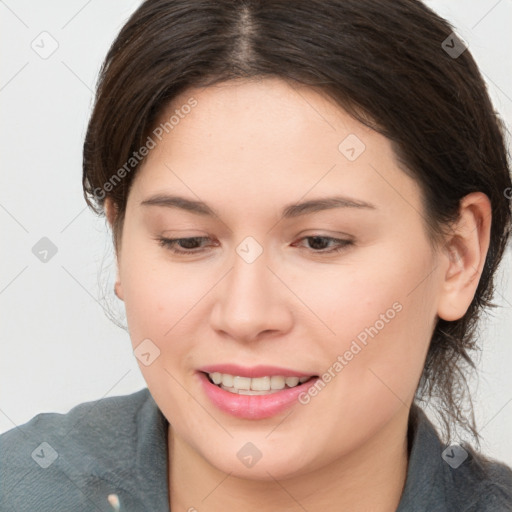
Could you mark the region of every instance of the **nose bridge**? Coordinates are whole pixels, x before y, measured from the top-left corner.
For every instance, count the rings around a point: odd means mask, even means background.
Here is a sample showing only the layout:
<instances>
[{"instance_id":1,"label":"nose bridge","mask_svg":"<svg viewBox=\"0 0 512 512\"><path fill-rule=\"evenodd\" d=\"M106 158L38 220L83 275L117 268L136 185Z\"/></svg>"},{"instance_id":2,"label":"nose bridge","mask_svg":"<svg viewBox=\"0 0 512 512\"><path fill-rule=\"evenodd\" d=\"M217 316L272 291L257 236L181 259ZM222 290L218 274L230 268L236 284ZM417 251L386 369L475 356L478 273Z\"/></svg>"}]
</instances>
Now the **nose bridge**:
<instances>
[{"instance_id":1,"label":"nose bridge","mask_svg":"<svg viewBox=\"0 0 512 512\"><path fill-rule=\"evenodd\" d=\"M268 253L261 244L250 236L239 244L233 257L231 270L226 277L216 299L215 312L212 319L214 328L227 332L233 337L239 339L252 339L262 331L279 330L286 329L290 318L285 302L279 282L267 266L271 267Z\"/></svg>"},{"instance_id":2,"label":"nose bridge","mask_svg":"<svg viewBox=\"0 0 512 512\"><path fill-rule=\"evenodd\" d=\"M246 237L236 248L233 260L233 268L228 279L229 285L228 298L233 299L235 304L250 303L254 306L262 306L267 302L271 295L270 291L272 274L266 266L270 264L268 252L264 250L262 245L252 237Z\"/></svg>"}]
</instances>

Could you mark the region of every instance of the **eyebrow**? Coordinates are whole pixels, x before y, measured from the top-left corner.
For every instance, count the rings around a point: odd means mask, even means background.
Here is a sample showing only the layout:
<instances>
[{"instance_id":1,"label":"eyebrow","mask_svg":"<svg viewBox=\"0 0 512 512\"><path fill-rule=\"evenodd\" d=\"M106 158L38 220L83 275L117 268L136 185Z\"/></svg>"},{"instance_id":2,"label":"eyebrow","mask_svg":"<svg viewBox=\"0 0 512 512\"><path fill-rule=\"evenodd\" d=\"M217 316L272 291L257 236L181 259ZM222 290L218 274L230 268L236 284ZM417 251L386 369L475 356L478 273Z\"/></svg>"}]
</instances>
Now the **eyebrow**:
<instances>
[{"instance_id":1,"label":"eyebrow","mask_svg":"<svg viewBox=\"0 0 512 512\"><path fill-rule=\"evenodd\" d=\"M288 205L283 208L281 215L281 219L287 219L335 208L377 209L375 205L367 202L341 196L335 196L309 200L304 202ZM189 199L180 196L164 194L158 194L141 201L140 206L158 206L170 208L178 208L193 213L206 216L218 216L217 212L204 202Z\"/></svg>"}]
</instances>

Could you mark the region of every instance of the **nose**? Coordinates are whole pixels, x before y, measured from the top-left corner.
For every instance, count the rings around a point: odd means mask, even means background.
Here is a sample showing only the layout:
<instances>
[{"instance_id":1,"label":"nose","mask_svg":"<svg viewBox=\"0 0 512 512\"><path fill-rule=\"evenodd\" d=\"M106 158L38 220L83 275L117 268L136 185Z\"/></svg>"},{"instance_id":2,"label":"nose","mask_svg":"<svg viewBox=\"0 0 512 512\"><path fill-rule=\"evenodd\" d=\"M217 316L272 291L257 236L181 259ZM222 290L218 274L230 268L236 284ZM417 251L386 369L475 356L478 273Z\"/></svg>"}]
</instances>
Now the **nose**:
<instances>
[{"instance_id":1,"label":"nose","mask_svg":"<svg viewBox=\"0 0 512 512\"><path fill-rule=\"evenodd\" d=\"M283 283L284 279L273 269L267 254L264 250L254 261L247 260L235 253L232 267L216 288L214 298L215 302L211 315L211 325L214 330L241 342L249 342L268 337L277 336L287 332L291 329L293 321L292 308L292 294Z\"/></svg>"}]
</instances>

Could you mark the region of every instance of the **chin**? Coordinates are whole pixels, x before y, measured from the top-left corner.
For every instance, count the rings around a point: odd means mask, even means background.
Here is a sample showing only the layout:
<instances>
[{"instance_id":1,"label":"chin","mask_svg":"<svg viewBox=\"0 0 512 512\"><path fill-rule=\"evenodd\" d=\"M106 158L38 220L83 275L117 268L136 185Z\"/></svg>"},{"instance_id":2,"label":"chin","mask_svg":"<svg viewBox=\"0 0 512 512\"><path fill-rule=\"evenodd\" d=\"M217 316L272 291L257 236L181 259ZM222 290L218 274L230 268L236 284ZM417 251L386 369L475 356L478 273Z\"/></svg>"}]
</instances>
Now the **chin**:
<instances>
[{"instance_id":1,"label":"chin","mask_svg":"<svg viewBox=\"0 0 512 512\"><path fill-rule=\"evenodd\" d=\"M309 473L312 469L310 461L304 455L303 450L299 447L297 453L283 448L277 448L263 441L252 444L248 441L235 441L221 451L217 451L213 454L203 452L202 456L212 465L222 472L241 479L265 481L284 480Z\"/></svg>"}]
</instances>

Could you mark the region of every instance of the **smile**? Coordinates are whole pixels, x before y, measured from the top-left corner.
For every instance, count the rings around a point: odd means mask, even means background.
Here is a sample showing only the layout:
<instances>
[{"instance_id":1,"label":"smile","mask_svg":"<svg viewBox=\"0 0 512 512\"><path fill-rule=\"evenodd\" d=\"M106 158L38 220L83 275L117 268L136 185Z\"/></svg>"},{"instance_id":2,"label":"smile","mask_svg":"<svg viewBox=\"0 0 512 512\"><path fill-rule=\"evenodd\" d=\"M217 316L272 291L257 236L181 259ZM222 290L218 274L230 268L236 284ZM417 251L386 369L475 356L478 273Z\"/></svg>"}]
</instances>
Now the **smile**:
<instances>
[{"instance_id":1,"label":"smile","mask_svg":"<svg viewBox=\"0 0 512 512\"><path fill-rule=\"evenodd\" d=\"M292 376L272 375L253 377L240 376L228 373L200 371L196 372L205 395L212 405L220 411L227 414L241 419L258 420L273 417L283 412L290 407L299 402L298 397L303 393L307 393L308 389L318 381L319 376Z\"/></svg>"},{"instance_id":2,"label":"smile","mask_svg":"<svg viewBox=\"0 0 512 512\"><path fill-rule=\"evenodd\" d=\"M288 377L276 375L253 378L238 376L217 372L208 373L209 380L222 389L231 393L243 395L264 395L274 393L284 389L293 388L311 379L313 377L300 377L296 376Z\"/></svg>"}]
</instances>

